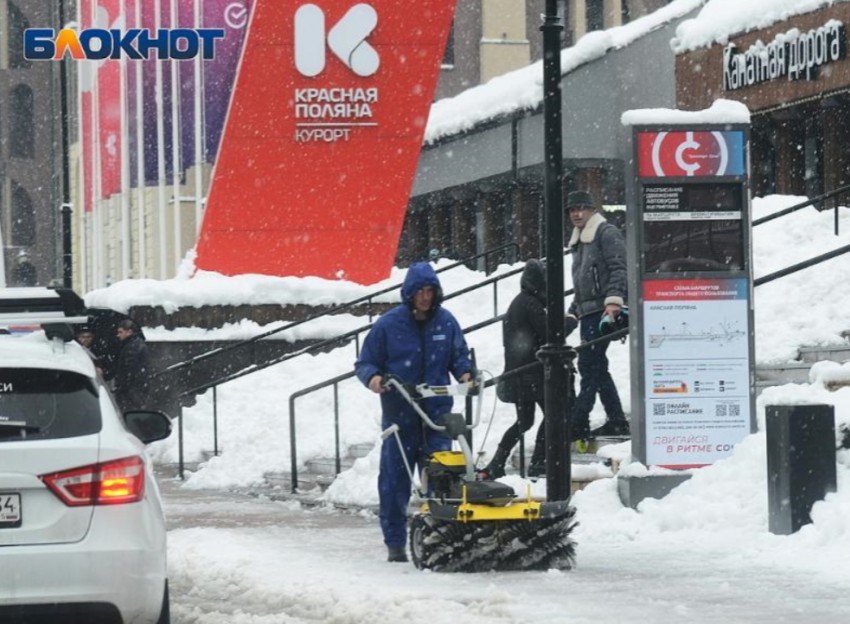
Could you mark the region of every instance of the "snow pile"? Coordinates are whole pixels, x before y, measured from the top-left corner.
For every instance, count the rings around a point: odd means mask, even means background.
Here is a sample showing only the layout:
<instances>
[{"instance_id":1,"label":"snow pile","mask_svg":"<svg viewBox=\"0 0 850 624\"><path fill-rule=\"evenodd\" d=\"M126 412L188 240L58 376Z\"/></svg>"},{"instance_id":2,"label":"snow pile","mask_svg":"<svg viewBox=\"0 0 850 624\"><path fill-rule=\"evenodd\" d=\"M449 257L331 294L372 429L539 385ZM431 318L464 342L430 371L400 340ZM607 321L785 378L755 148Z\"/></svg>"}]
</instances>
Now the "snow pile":
<instances>
[{"instance_id":1,"label":"snow pile","mask_svg":"<svg viewBox=\"0 0 850 624\"><path fill-rule=\"evenodd\" d=\"M711 46L716 43L726 44L731 36L769 27L778 22L834 4L838 0L747 0L743 2L739 0L709 0L696 17L683 22L677 27L676 36L671 43L676 54Z\"/></svg>"},{"instance_id":2,"label":"snow pile","mask_svg":"<svg viewBox=\"0 0 850 624\"><path fill-rule=\"evenodd\" d=\"M225 276L214 272L199 271L190 277L184 271L176 278L168 280L124 280L106 288L91 291L84 297L87 307L110 308L126 314L133 306L160 306L169 313L184 307L199 307L213 305L282 305L337 306L389 288L389 292L375 297L374 301L380 303L396 303L400 301L399 288L408 270L396 267L392 269L390 277L383 281L372 285L363 285L343 280L328 280L316 277L282 277L258 275ZM439 275L445 292L455 291L481 280L480 273L461 266ZM442 259L434 264L437 271L444 269L456 261ZM496 272L506 271L511 267L503 267Z\"/></svg>"},{"instance_id":3,"label":"snow pile","mask_svg":"<svg viewBox=\"0 0 850 624\"><path fill-rule=\"evenodd\" d=\"M687 111L668 109L638 109L624 112L621 117L621 121L624 126L658 124L682 125L750 123L750 113L745 104L731 100L719 99L714 101L710 108L700 111Z\"/></svg>"},{"instance_id":4,"label":"snow pile","mask_svg":"<svg viewBox=\"0 0 850 624\"><path fill-rule=\"evenodd\" d=\"M849 256L842 255L823 264L759 286L755 290L756 355L758 363L780 363L797 359L799 345L842 345L841 332L850 328L850 318L847 311L850 306L850 280L846 279ZM754 275L756 279L835 249L850 245L850 210L841 209L839 215L839 236L834 236L834 215L833 211L819 212L812 206L761 225L753 229L754 257ZM806 201L806 197L771 196L753 200L753 220Z\"/></svg>"},{"instance_id":5,"label":"snow pile","mask_svg":"<svg viewBox=\"0 0 850 624\"><path fill-rule=\"evenodd\" d=\"M147 340L153 342L196 341L236 341L247 340L261 334L278 329L290 324L290 322L278 321L263 325L243 318L237 323L228 323L220 328L206 329L197 327L168 330L161 326L153 328L145 328L144 332ZM330 338L363 327L369 323L368 316L361 317L348 314L341 314L330 317L321 317L270 336L266 339L291 341Z\"/></svg>"},{"instance_id":6,"label":"snow pile","mask_svg":"<svg viewBox=\"0 0 850 624\"><path fill-rule=\"evenodd\" d=\"M353 344L333 352L304 356L228 383L218 389L219 438L224 454L203 465L188 481L189 487L231 487L261 483L266 472L288 472L291 458L289 432L289 397L295 392L335 376L352 372L356 355ZM816 268L808 269L755 289L756 353L758 363L789 361L795 358L801 344L843 344L840 332L850 327L846 311L850 306L850 281L844 278L847 257L840 257ZM841 237L833 235L833 214L809 208L754 228L754 259L757 278L831 249L850 244L850 215L845 209L841 214ZM330 387L296 400L297 456L300 471L309 459L334 456L334 389ZM338 386L341 452L355 444L380 442L380 409L378 399L352 378ZM333 488L328 498L341 502L376 503L377 455L362 459ZM202 450L212 448L212 392L199 396L197 405L183 410L187 461L199 461ZM828 393L822 382L768 389L762 396L775 401L810 401L835 404L838 421L845 423L850 415L850 388ZM514 406L496 401L492 393L486 394L481 425L475 433L474 451L484 450L484 462L515 418ZM496 324L468 335L468 342L476 351L479 368L499 375L504 365L500 326ZM492 286L447 301L446 305L465 328L493 316ZM608 351L612 372L627 412L631 411L628 346L616 342ZM440 275L446 294L486 277L481 273L459 268ZM798 197L773 196L753 201L754 216L758 218L805 200ZM497 312L504 312L519 288L519 275L499 283ZM174 462L177 458L177 436L150 447L158 462ZM605 414L598 402L591 416L592 425L602 424ZM571 287L569 256L565 262L565 288ZM620 448L615 459L622 461L629 453ZM339 319L341 330L349 330L348 319ZM327 286L326 297L342 299ZM228 296L228 280L221 281L224 296ZM176 340L185 329L173 333ZM533 432L525 437L531 445ZM575 334L567 341L575 345ZM502 266L499 273L512 267Z\"/></svg>"},{"instance_id":7,"label":"snow pile","mask_svg":"<svg viewBox=\"0 0 850 624\"><path fill-rule=\"evenodd\" d=\"M542 60L525 67L499 76L482 85L471 88L456 96L438 101L432 106L424 140L427 145L442 138L466 131L485 121L521 110L534 109L543 102L543 69ZM602 57L610 50L623 48L660 27L687 14L698 7L704 0L676 0L665 7L625 25L602 31L593 31L582 37L574 46L561 51L561 70L563 76L585 64Z\"/></svg>"},{"instance_id":8,"label":"snow pile","mask_svg":"<svg viewBox=\"0 0 850 624\"><path fill-rule=\"evenodd\" d=\"M371 293L396 284L404 277L397 268L387 280L371 286L366 286L342 280L332 281L314 277L276 277L261 275L243 275L232 277L200 270L190 277L184 273L176 278L168 280L124 280L106 288L91 291L84 297L87 307L109 308L125 313L135 306L161 306L168 314L184 307L201 307L209 305L253 305L274 304L283 306L301 304L316 306L332 306L363 297ZM398 302L398 293L394 292L375 299L379 302Z\"/></svg>"},{"instance_id":9,"label":"snow pile","mask_svg":"<svg viewBox=\"0 0 850 624\"><path fill-rule=\"evenodd\" d=\"M842 364L830 361L822 361L814 364L810 371L810 382L813 384L820 384L826 386L850 386L850 362L846 362Z\"/></svg>"}]
</instances>

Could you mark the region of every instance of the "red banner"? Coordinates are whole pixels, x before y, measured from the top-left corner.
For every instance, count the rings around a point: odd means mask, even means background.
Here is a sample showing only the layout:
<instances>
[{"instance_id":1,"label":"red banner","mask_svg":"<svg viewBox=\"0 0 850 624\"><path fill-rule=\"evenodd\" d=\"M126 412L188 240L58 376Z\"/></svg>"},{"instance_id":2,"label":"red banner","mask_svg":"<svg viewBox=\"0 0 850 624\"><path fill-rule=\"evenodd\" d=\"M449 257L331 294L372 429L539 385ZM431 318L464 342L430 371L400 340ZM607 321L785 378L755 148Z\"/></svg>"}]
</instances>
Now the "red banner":
<instances>
[{"instance_id":1,"label":"red banner","mask_svg":"<svg viewBox=\"0 0 850 624\"><path fill-rule=\"evenodd\" d=\"M94 108L95 88L97 72L97 61L80 61L80 69L78 85L80 93L81 123L81 140L83 171L82 187L83 191L83 208L85 212L91 212L95 203L94 192L95 167L94 156L94 141L95 131ZM92 27L92 6L93 0L81 0L79 6L80 28L84 29Z\"/></svg>"},{"instance_id":2,"label":"red banner","mask_svg":"<svg viewBox=\"0 0 850 624\"><path fill-rule=\"evenodd\" d=\"M98 134L100 165L101 196L104 200L121 191L121 67L122 60L106 60L97 71L98 124ZM123 30L123 21L121 17L120 0L99 0L98 14L96 27Z\"/></svg>"},{"instance_id":3,"label":"red banner","mask_svg":"<svg viewBox=\"0 0 850 624\"><path fill-rule=\"evenodd\" d=\"M393 265L439 69L456 0L421 0L411 5L392 0L371 0L368 4L335 0L256 0L214 174L198 250L197 267L230 275L249 273L318 277L373 283L387 277Z\"/></svg>"}]
</instances>

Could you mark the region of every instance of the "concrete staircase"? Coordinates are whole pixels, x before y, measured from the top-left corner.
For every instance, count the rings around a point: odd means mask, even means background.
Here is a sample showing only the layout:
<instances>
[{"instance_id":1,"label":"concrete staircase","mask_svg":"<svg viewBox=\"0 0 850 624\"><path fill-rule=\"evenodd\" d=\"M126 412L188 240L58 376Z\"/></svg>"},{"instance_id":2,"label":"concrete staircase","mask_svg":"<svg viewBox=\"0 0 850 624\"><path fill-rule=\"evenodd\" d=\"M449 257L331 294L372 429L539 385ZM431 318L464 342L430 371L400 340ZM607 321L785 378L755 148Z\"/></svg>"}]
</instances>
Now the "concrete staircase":
<instances>
[{"instance_id":1,"label":"concrete staircase","mask_svg":"<svg viewBox=\"0 0 850 624\"><path fill-rule=\"evenodd\" d=\"M313 459L306 462L304 469L298 471L298 489L302 492L316 494L323 492L335 480L337 472L336 467L336 461L334 457L326 457ZM352 467L357 459L368 455L375 446L371 443L363 443L350 446L345 456L340 458L340 472L345 471ZM290 471L266 473L265 477L268 485L272 488L289 492L292 488L292 479Z\"/></svg>"},{"instance_id":2,"label":"concrete staircase","mask_svg":"<svg viewBox=\"0 0 850 624\"><path fill-rule=\"evenodd\" d=\"M813 364L820 361L831 361L842 363L850 361L850 330L842 332L842 337L846 340L845 344L830 346L823 346L801 347L796 361L777 365L760 365L756 367L756 392L758 396L765 387L783 385L789 383L808 383L810 370Z\"/></svg>"},{"instance_id":3,"label":"concrete staircase","mask_svg":"<svg viewBox=\"0 0 850 624\"><path fill-rule=\"evenodd\" d=\"M574 492L584 488L595 479L613 476L616 472L619 462L600 457L597 453L602 447L618 442L602 440L591 443L586 452L577 451L573 445L573 477L572 487ZM304 469L298 472L298 491L308 496L316 496L326 490L336 477L336 462L334 458L317 458L306 462ZM375 446L371 443L364 443L350 447L345 457L341 458L340 464L341 472L351 468L357 459L368 455ZM291 472L283 472L265 473L266 486L274 490L289 493L292 487ZM519 474L519 454L515 452L507 468L507 474ZM533 448L526 448L526 466L529 465ZM582 468L598 464L598 470L587 471Z\"/></svg>"}]
</instances>

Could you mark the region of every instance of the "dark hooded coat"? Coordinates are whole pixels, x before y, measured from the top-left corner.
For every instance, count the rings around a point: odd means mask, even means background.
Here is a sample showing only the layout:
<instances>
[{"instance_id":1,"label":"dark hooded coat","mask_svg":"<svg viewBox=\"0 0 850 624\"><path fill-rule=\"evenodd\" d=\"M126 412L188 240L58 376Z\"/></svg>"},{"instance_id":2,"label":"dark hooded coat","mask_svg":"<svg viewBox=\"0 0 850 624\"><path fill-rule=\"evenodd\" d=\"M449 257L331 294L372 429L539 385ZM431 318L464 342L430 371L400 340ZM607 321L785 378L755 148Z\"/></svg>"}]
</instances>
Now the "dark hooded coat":
<instances>
[{"instance_id":1,"label":"dark hooded coat","mask_svg":"<svg viewBox=\"0 0 850 624\"><path fill-rule=\"evenodd\" d=\"M505 373L533 362L538 362L536 354L546 341L547 329L546 296L546 285L544 268L540 260L532 259L526 263L520 282L521 291L510 304L503 325L503 342L505 358ZM514 397L512 402L518 401L518 389L523 388L523 392L528 392L529 396L542 401L543 393L543 366L534 371L512 379L506 380L508 395Z\"/></svg>"},{"instance_id":2,"label":"dark hooded coat","mask_svg":"<svg viewBox=\"0 0 850 624\"><path fill-rule=\"evenodd\" d=\"M115 388L114 397L123 412L144 408L148 400L148 392L151 372L149 355L147 345L142 337L136 333L124 339L116 365L114 381Z\"/></svg>"}]
</instances>

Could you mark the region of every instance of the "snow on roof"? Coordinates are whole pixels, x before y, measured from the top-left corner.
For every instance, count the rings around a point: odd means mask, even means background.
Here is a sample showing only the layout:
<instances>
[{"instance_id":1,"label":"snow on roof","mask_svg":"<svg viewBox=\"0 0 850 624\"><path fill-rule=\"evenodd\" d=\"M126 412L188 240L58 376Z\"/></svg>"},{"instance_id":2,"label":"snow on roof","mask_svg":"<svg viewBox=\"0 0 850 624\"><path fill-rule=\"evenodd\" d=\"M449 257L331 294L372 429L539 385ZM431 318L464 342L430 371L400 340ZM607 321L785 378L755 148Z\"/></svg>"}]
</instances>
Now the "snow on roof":
<instances>
[{"instance_id":1,"label":"snow on roof","mask_svg":"<svg viewBox=\"0 0 850 624\"><path fill-rule=\"evenodd\" d=\"M92 378L96 375L93 362L80 345L75 342L64 343L60 341L48 340L43 331L38 331L23 335L0 335L0 360L2 368L30 368L72 371Z\"/></svg>"},{"instance_id":2,"label":"snow on roof","mask_svg":"<svg viewBox=\"0 0 850 624\"><path fill-rule=\"evenodd\" d=\"M251 274L228 276L206 271L186 272L171 280L131 279L115 283L109 287L92 291L85 295L85 304L91 308L108 308L127 314L133 306L161 306L168 314L184 307L201 307L211 305L286 305L331 306L341 305L391 287L391 291L375 297L373 301L381 303L400 303L400 287L408 269L394 267L386 280L372 285L362 285L343 280L329 280L316 277L280 277ZM482 278L480 273L461 265L438 275L444 292L450 293L479 282ZM457 262L443 258L432 264L439 271Z\"/></svg>"},{"instance_id":3,"label":"snow on roof","mask_svg":"<svg viewBox=\"0 0 850 624\"><path fill-rule=\"evenodd\" d=\"M670 43L677 54L711 46L716 43L726 44L730 36L766 28L797 15L808 13L845 0L709 0L696 17L682 22L677 28L676 36Z\"/></svg>"},{"instance_id":4,"label":"snow on roof","mask_svg":"<svg viewBox=\"0 0 850 624\"><path fill-rule=\"evenodd\" d=\"M709 109L698 111L686 111L670 109L638 109L624 112L621 118L623 126L658 124L683 125L716 124L749 123L750 119L750 113L746 105L740 102L722 99L717 99Z\"/></svg>"},{"instance_id":5,"label":"snow on roof","mask_svg":"<svg viewBox=\"0 0 850 624\"><path fill-rule=\"evenodd\" d=\"M199 271L189 279L182 277L167 280L133 279L118 282L106 288L90 291L85 297L86 306L96 308L108 308L127 314L133 306L160 306L169 314L183 307L202 307L208 305L290 305L305 304L313 306L332 306L363 297L373 292L401 281L398 271L394 269L392 278L377 285L365 286L343 280L335 281L312 277L277 277L249 274L230 277L213 272ZM376 301L399 301L399 295L397 291L375 298Z\"/></svg>"},{"instance_id":6,"label":"snow on roof","mask_svg":"<svg viewBox=\"0 0 850 624\"><path fill-rule=\"evenodd\" d=\"M542 60L525 67L499 76L482 85L471 88L454 97L438 101L431 108L424 141L428 144L447 136L466 131L485 121L521 110L536 108L543 100L542 82L543 78ZM622 48L669 22L682 17L699 6L705 0L674 0L671 4L628 24L603 31L594 31L583 36L574 46L564 49L561 54L562 76L570 73L582 65L602 57L610 50Z\"/></svg>"}]
</instances>

